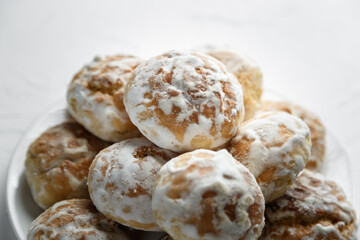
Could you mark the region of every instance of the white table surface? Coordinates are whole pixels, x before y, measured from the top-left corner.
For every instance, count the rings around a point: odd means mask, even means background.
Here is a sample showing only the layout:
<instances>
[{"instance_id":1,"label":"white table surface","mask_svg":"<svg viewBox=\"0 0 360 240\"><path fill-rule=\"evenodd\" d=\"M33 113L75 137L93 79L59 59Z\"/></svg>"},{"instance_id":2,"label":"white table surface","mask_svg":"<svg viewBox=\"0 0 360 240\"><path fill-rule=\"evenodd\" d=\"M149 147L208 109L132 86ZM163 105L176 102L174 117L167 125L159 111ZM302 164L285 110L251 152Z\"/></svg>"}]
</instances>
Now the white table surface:
<instances>
[{"instance_id":1,"label":"white table surface","mask_svg":"<svg viewBox=\"0 0 360 240\"><path fill-rule=\"evenodd\" d=\"M264 85L315 111L345 146L352 159L352 180L356 189L352 200L357 209L360 210L360 158L360 1L354 0L289 1L285 0L266 1L168 1L50 1L0 0L0 177L0 239L15 239L9 222L6 208L5 191L7 170L12 151L31 121L52 103L65 96L66 87L72 76L84 63L90 61L95 54L109 54L121 52L133 53L146 57L171 49L185 49L205 44L228 44L248 54L261 65L264 73Z\"/></svg>"}]
</instances>

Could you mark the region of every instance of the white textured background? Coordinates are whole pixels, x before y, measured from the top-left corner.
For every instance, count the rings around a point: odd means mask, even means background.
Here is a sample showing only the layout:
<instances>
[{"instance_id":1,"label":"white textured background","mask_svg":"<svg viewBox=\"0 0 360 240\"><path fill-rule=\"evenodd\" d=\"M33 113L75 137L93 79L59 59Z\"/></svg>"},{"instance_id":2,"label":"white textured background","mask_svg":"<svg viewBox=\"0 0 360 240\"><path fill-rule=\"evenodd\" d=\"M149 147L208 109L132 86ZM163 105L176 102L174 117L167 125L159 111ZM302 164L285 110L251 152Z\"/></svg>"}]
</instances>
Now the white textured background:
<instances>
[{"instance_id":1,"label":"white textured background","mask_svg":"<svg viewBox=\"0 0 360 240\"><path fill-rule=\"evenodd\" d=\"M17 142L31 121L52 103L65 95L66 87L72 76L84 63L90 61L95 54L126 52L134 53L145 57L160 53L168 49L187 48L204 44L228 44L247 53L262 66L265 86L278 92L318 113L327 126L345 145L352 159L352 170L350 174L355 187L354 205L360 210L359 178L360 163L360 1L354 0L333 1L329 0L307 1L290 1L284 0L266 1L204 1L50 1L0 0L0 213L0 239L14 239L6 211L5 190L7 169L12 152Z\"/></svg>"}]
</instances>

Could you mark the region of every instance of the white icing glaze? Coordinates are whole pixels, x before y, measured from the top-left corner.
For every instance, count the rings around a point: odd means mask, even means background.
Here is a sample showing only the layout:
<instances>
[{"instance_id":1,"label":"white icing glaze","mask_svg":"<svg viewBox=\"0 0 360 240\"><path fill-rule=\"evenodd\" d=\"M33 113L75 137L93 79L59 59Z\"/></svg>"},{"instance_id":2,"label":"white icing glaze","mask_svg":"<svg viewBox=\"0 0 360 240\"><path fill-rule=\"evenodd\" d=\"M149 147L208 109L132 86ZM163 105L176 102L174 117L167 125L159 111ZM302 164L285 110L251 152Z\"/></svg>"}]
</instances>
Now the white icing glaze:
<instances>
[{"instance_id":1,"label":"white icing glaze","mask_svg":"<svg viewBox=\"0 0 360 240\"><path fill-rule=\"evenodd\" d=\"M116 142L125 139L128 135L135 136L137 131L133 126L130 130L127 126L132 125L125 110L118 108L114 103L112 95L122 93L134 67L140 63L139 59L135 57L127 55L110 57L98 56L90 63L84 66L79 74L78 73L69 85L67 95L67 99L69 106L68 110L75 119L87 129L95 135L107 141ZM113 124L118 120L118 125ZM100 89L106 89L104 93ZM124 127L118 127L119 124ZM124 136L120 135L124 132Z\"/></svg>"},{"instance_id":2,"label":"white icing glaze","mask_svg":"<svg viewBox=\"0 0 360 240\"><path fill-rule=\"evenodd\" d=\"M157 220L162 229L169 233L175 240L184 239L221 239L225 240L232 239L257 239L264 224L263 216L264 206L264 201L259 187L254 178L244 166L240 164L225 150L215 152L208 150L197 150L182 155L171 160L163 166L159 172L153 195L152 206ZM261 222L258 224L250 224L255 219L250 219L248 210L256 201L259 206L255 211L258 215L256 220ZM209 193L214 198L210 198L212 210L207 209L208 205L205 205L203 201ZM212 231L200 232L205 223L213 225ZM233 204L233 209L227 211L228 204ZM233 214L235 219L231 219L228 214ZM193 218L198 218L194 223ZM208 210L207 215L203 213ZM209 230L208 226L204 227Z\"/></svg>"},{"instance_id":3,"label":"white icing glaze","mask_svg":"<svg viewBox=\"0 0 360 240\"><path fill-rule=\"evenodd\" d=\"M153 217L151 206L151 197L156 174L163 164L168 160L178 155L170 151L162 149L156 146L144 138L134 138L117 143L100 152L97 156L90 168L89 177L89 184L90 196L98 210L108 217L125 225L138 229L155 231L159 229Z\"/></svg>"},{"instance_id":4,"label":"white icing glaze","mask_svg":"<svg viewBox=\"0 0 360 240\"><path fill-rule=\"evenodd\" d=\"M320 170L322 165L325 153L325 127L324 125L316 114L296 104L290 102L280 101L264 101L262 107L261 112L268 111L284 111L289 113L300 118L309 126L311 133L312 146L311 150L311 154L309 158L307 163L306 168L314 170Z\"/></svg>"},{"instance_id":5,"label":"white icing glaze","mask_svg":"<svg viewBox=\"0 0 360 240\"><path fill-rule=\"evenodd\" d=\"M276 168L272 177L274 181L268 182L263 182L258 180L260 186L262 190L266 201L267 201L271 194L275 192L280 185L275 184L277 178L287 176L294 182L296 177L304 167L310 152L311 145L310 138L310 131L308 127L303 121L296 117L284 112L268 112L259 115L245 122L240 129L238 134L232 141L229 148L230 152L241 162L246 162L246 166L257 179L262 174L272 168ZM236 147L242 147L242 143L245 139L250 142L250 147L245 159L239 159L243 156L238 155ZM286 130L284 134L281 129L281 127ZM303 150L298 152L296 148ZM287 185L288 181L283 183Z\"/></svg>"},{"instance_id":6,"label":"white icing glaze","mask_svg":"<svg viewBox=\"0 0 360 240\"><path fill-rule=\"evenodd\" d=\"M35 220L32 223L29 228L27 240L36 240L40 239L44 240L59 239L75 239L98 240L129 240L125 233L118 229L116 223L106 218L93 207L93 209L87 208L87 205L92 205L90 200L85 200L76 199L72 200L67 200L56 203L42 214ZM40 234L41 238L39 238L38 234Z\"/></svg>"},{"instance_id":7,"label":"white icing glaze","mask_svg":"<svg viewBox=\"0 0 360 240\"><path fill-rule=\"evenodd\" d=\"M214 148L226 143L227 139L221 135L222 124L232 122L243 117L243 100L241 87L232 75L226 72L223 65L216 60L208 56L195 53L185 53L174 51L170 51L160 56L156 57L142 63L133 72L133 82L128 84L124 99L124 104L131 120L147 138L159 146L179 152L195 149L191 142L196 136L204 136L212 141L209 148ZM186 128L182 141L175 135L171 128L162 124L169 121L168 115L174 113L176 107L176 118L170 127ZM206 117L204 112L210 108L215 113L213 119ZM156 110L160 110L164 114L166 119L159 119ZM230 130L229 135L235 134L238 124L233 123L234 127ZM225 85L230 87L226 90L231 92L233 96L226 95L223 89ZM152 117L141 118L142 113L150 113ZM210 133L211 126L215 126L215 133ZM229 106L228 101L235 102L234 106ZM152 104L155 97L158 101L156 105ZM195 116L199 117L196 121L190 120ZM151 98L145 96L151 93ZM166 75L172 72L171 76ZM224 113L229 110L229 114ZM166 81L167 77L171 80Z\"/></svg>"}]
</instances>

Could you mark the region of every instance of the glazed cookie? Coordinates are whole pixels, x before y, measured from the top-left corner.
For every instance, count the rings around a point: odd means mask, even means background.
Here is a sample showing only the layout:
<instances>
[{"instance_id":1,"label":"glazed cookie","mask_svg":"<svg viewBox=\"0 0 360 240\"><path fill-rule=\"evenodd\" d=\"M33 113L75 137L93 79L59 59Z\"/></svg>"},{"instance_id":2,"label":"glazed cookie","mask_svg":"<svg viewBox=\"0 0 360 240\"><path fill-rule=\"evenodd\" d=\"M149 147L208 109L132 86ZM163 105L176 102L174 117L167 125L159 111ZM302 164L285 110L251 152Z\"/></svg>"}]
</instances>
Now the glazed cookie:
<instances>
[{"instance_id":1,"label":"glazed cookie","mask_svg":"<svg viewBox=\"0 0 360 240\"><path fill-rule=\"evenodd\" d=\"M151 204L153 185L158 171L165 162L178 155L170 151L162 149L156 146L145 138L134 138L117 143L103 150L97 155L90 168L88 185L91 198L98 210L108 217L124 225L137 229L151 231L156 231L160 230L153 216Z\"/></svg>"},{"instance_id":2,"label":"glazed cookie","mask_svg":"<svg viewBox=\"0 0 360 240\"><path fill-rule=\"evenodd\" d=\"M244 99L245 113L245 120L246 120L254 116L255 112L260 108L261 104L261 98L263 90L262 85L262 81L263 77L259 66L246 56L242 54L236 53L231 50L225 49L218 49L216 48L211 50L206 51L206 55L207 54L217 59L225 65L228 71L236 76L238 80L242 87Z\"/></svg>"},{"instance_id":3,"label":"glazed cookie","mask_svg":"<svg viewBox=\"0 0 360 240\"><path fill-rule=\"evenodd\" d=\"M37 219L33 221L29 228L27 239L30 240L49 240L72 239L97 240L130 240L123 231L119 229L118 224L113 221L108 219L103 215L97 211L95 207L90 200L84 199L73 199L71 200L65 200L55 204L40 215Z\"/></svg>"},{"instance_id":4,"label":"glazed cookie","mask_svg":"<svg viewBox=\"0 0 360 240\"><path fill-rule=\"evenodd\" d=\"M311 139L312 143L311 154L306 164L306 168L313 170L319 170L323 164L325 152L325 128L323 124L317 115L308 110L298 105L283 101L284 102L276 101L263 101L262 107L259 111L284 111L289 113L300 118L309 126L311 133Z\"/></svg>"},{"instance_id":5,"label":"glazed cookie","mask_svg":"<svg viewBox=\"0 0 360 240\"><path fill-rule=\"evenodd\" d=\"M256 239L260 236L264 223L264 200L261 190L252 174L241 164L237 161L225 150L217 152L206 150L195 150L172 159L162 167L158 174L153 194L152 206L156 220L161 228L165 231L175 240L213 240L217 239L228 240L245 239L249 240Z\"/></svg>"},{"instance_id":6,"label":"glazed cookie","mask_svg":"<svg viewBox=\"0 0 360 240\"><path fill-rule=\"evenodd\" d=\"M147 138L158 146L180 152L201 148L213 149L223 145L235 135L238 128L243 119L244 111L241 86L236 80L234 76L226 71L224 65L212 57L198 53L189 53L174 51L170 51L142 63L135 69L126 88L124 103L131 120Z\"/></svg>"},{"instance_id":7,"label":"glazed cookie","mask_svg":"<svg viewBox=\"0 0 360 240\"><path fill-rule=\"evenodd\" d=\"M338 240L356 240L356 216L353 208L340 187L335 183L324 179L322 175L305 169L299 176L293 185L287 190L285 194L270 204L266 208L266 224L260 240L293 240L312 239L323 240L327 239Z\"/></svg>"},{"instance_id":8,"label":"glazed cookie","mask_svg":"<svg viewBox=\"0 0 360 240\"><path fill-rule=\"evenodd\" d=\"M68 88L67 97L69 111L73 117L89 131L100 138L107 141L115 142L141 135L131 122L125 110L123 103L124 90L132 71L141 62L138 58L128 55L117 55L115 56L97 57L89 64L85 66L75 75Z\"/></svg>"},{"instance_id":9,"label":"glazed cookie","mask_svg":"<svg viewBox=\"0 0 360 240\"><path fill-rule=\"evenodd\" d=\"M310 131L307 125L300 119L294 116L284 112L268 112L259 115L245 122L236 137L232 140L227 148L234 158L246 166L255 177L262 190L266 203L270 202L284 194L286 190L295 180L297 176L304 167L309 156L311 146Z\"/></svg>"},{"instance_id":10,"label":"glazed cookie","mask_svg":"<svg viewBox=\"0 0 360 240\"><path fill-rule=\"evenodd\" d=\"M75 122L67 122L48 129L37 138L29 147L25 163L25 175L34 200L41 208L45 209L59 201L72 198L89 198L88 190L86 185L89 167L98 152L109 145L109 144L87 132L82 126Z\"/></svg>"}]
</instances>

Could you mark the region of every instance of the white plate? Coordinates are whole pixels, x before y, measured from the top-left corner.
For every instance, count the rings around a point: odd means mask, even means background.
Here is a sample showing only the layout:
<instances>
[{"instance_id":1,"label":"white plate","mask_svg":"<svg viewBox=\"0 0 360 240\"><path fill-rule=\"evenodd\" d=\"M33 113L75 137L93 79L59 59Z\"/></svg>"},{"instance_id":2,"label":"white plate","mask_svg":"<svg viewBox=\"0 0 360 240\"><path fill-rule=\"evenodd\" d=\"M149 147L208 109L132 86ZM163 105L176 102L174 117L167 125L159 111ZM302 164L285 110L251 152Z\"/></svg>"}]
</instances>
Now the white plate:
<instances>
[{"instance_id":1,"label":"white plate","mask_svg":"<svg viewBox=\"0 0 360 240\"><path fill-rule=\"evenodd\" d=\"M14 231L19 239L26 239L27 231L29 225L42 211L35 203L32 198L24 176L24 163L28 146L34 140L45 130L50 127L60 123L70 118L66 110L66 104L64 100L52 106L50 110L46 112L36 119L21 139L16 148L13 154L8 172L7 183L7 205L11 223ZM326 177L337 182L345 191L348 197L352 200L353 190L350 173L350 161L349 156L345 149L331 133L327 130L327 150L323 172ZM162 233L151 233L149 234L142 234L144 240L159 239Z\"/></svg>"}]
</instances>

